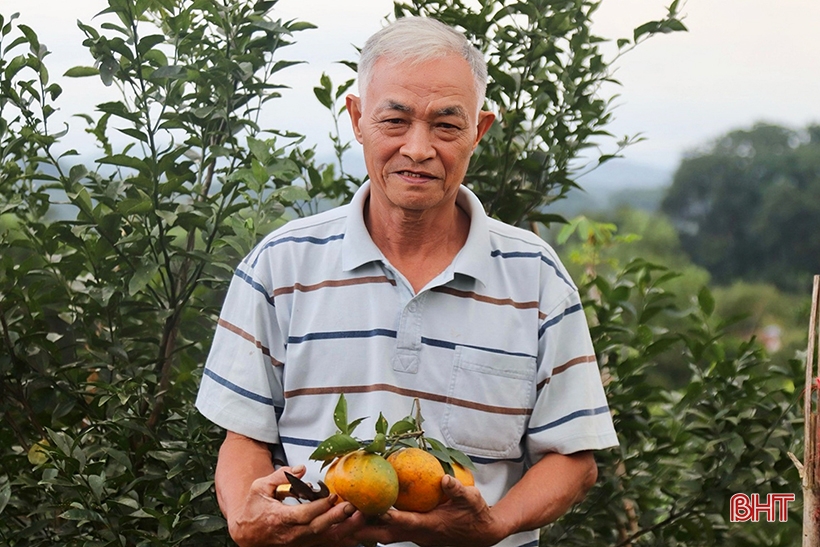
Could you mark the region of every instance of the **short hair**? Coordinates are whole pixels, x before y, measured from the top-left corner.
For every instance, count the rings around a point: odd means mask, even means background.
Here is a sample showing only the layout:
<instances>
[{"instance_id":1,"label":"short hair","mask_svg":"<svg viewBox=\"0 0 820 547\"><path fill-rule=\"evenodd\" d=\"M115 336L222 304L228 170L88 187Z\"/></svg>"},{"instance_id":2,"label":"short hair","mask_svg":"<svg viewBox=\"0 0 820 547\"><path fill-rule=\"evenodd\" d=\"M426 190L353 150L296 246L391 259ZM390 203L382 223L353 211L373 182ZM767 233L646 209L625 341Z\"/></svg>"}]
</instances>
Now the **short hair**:
<instances>
[{"instance_id":1,"label":"short hair","mask_svg":"<svg viewBox=\"0 0 820 547\"><path fill-rule=\"evenodd\" d=\"M483 55L463 34L451 27L435 19L422 17L403 17L372 35L366 42L362 49L358 69L358 86L360 96L364 99L366 89L372 78L373 67L379 59L385 57L398 61L405 61L415 64L450 54L460 55L467 61L474 77L479 110L483 105L486 92L488 75L486 62Z\"/></svg>"}]
</instances>

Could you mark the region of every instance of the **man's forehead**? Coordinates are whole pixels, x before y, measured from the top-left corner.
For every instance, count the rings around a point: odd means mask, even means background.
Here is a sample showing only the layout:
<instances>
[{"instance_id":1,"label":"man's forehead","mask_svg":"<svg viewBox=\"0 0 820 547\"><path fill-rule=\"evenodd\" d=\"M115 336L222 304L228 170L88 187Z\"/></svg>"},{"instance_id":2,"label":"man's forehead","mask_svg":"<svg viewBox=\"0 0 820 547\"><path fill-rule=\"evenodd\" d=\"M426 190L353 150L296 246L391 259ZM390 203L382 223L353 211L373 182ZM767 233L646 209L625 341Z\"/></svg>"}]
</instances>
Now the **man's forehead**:
<instances>
[{"instance_id":1,"label":"man's forehead","mask_svg":"<svg viewBox=\"0 0 820 547\"><path fill-rule=\"evenodd\" d=\"M417 108L417 97L421 97L422 101L442 99L445 104L435 106L436 110L453 107L470 110L470 104L476 94L475 78L467 60L454 52L445 55L426 58L416 58L398 59L391 57L380 57L374 64L365 94L371 96L374 102L373 106L380 109L403 110L393 106Z\"/></svg>"},{"instance_id":2,"label":"man's forehead","mask_svg":"<svg viewBox=\"0 0 820 547\"><path fill-rule=\"evenodd\" d=\"M454 116L466 119L468 118L467 112L462 105L454 104L447 104L437 107L427 108L424 113L417 112L415 107L397 100L391 99L386 99L376 106L376 111L393 111L415 115L427 114L433 117L441 117Z\"/></svg>"}]
</instances>

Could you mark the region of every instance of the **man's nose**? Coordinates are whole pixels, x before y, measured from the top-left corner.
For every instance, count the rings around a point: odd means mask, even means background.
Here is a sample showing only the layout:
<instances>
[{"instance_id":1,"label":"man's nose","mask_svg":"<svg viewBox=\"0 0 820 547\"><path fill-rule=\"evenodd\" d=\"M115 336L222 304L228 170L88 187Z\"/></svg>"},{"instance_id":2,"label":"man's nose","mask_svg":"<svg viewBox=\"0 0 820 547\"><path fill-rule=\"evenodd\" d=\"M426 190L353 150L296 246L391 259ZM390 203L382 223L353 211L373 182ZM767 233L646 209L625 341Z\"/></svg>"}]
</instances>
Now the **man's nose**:
<instances>
[{"instance_id":1,"label":"man's nose","mask_svg":"<svg viewBox=\"0 0 820 547\"><path fill-rule=\"evenodd\" d=\"M400 150L402 154L416 163L421 163L436 156L436 151L433 145L432 136L430 133L430 129L426 124L418 123L413 123L405 135L405 141Z\"/></svg>"}]
</instances>

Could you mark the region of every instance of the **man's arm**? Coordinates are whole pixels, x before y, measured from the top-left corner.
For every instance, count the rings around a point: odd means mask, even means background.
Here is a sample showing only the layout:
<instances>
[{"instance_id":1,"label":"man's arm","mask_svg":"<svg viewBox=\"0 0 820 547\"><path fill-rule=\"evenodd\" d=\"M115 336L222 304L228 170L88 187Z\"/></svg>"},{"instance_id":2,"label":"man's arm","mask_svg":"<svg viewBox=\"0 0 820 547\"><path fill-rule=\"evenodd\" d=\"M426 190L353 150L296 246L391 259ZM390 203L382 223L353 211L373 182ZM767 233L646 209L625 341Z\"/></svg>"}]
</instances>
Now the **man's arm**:
<instances>
[{"instance_id":1,"label":"man's arm","mask_svg":"<svg viewBox=\"0 0 820 547\"><path fill-rule=\"evenodd\" d=\"M288 483L283 472L288 471L301 478L305 471L303 466L275 470L271 460L271 454L266 444L229 431L220 449L215 477L216 491L219 505L228 523L230 535L240 547L267 547L280 546L297 547L317 545L330 541L335 545L356 545L356 541L348 538L353 531L361 526L362 517L349 518L356 511L350 503L335 505L336 495L305 504L285 505L272 496L277 485Z\"/></svg>"},{"instance_id":2,"label":"man's arm","mask_svg":"<svg viewBox=\"0 0 820 547\"><path fill-rule=\"evenodd\" d=\"M570 509L572 505L581 501L597 479L597 467L592 452L585 451L569 455L563 455L555 453L548 454L526 472L525 476L491 509L507 522L510 533L540 528L556 520Z\"/></svg>"},{"instance_id":3,"label":"man's arm","mask_svg":"<svg viewBox=\"0 0 820 547\"><path fill-rule=\"evenodd\" d=\"M219 452L215 475L216 492L220 508L225 516L235 514L244 504L251 486L255 480L273 474L274 468L271 458L271 453L266 445L253 439L228 431Z\"/></svg>"},{"instance_id":4,"label":"man's arm","mask_svg":"<svg viewBox=\"0 0 820 547\"><path fill-rule=\"evenodd\" d=\"M559 518L574 504L582 500L597 479L597 467L591 452L581 452L569 455L548 454L529 469L518 483L493 507L488 506L476 488L464 486L448 475L442 479L443 490L452 500L428 513L416 513L391 510L381 518L385 524L363 530L359 537L362 540L374 540L384 543L409 540L423 546L450 545L456 547L473 547L490 546L515 533L539 528Z\"/></svg>"}]
</instances>

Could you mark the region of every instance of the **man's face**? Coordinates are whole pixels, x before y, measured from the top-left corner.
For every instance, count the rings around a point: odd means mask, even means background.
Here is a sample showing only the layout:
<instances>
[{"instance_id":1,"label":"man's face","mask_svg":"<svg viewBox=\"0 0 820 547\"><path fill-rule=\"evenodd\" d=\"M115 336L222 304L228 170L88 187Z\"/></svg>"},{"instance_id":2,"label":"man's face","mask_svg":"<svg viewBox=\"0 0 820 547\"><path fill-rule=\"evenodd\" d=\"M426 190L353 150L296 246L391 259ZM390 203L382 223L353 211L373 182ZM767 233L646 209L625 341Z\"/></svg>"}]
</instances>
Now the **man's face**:
<instances>
[{"instance_id":1,"label":"man's face","mask_svg":"<svg viewBox=\"0 0 820 547\"><path fill-rule=\"evenodd\" d=\"M404 211L446 210L454 204L458 188L463 180L473 151L495 117L489 112L480 112L473 74L466 60L454 54L411 65L382 58L377 61L364 94L364 102L352 95L347 97L347 107L350 114L356 139L362 144L367 170L371 180L371 206Z\"/></svg>"}]
</instances>

